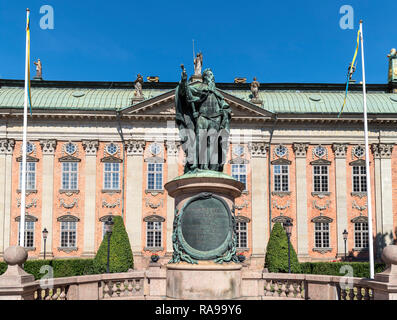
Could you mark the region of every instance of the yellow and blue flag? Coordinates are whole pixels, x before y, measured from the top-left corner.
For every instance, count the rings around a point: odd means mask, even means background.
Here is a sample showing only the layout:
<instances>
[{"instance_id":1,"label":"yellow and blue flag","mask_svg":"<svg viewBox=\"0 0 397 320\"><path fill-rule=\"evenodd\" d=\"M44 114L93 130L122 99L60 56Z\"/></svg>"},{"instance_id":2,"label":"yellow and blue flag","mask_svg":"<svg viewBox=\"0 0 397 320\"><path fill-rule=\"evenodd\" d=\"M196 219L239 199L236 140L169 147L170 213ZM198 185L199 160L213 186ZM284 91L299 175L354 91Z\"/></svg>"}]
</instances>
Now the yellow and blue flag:
<instances>
[{"instance_id":1,"label":"yellow and blue flag","mask_svg":"<svg viewBox=\"0 0 397 320\"><path fill-rule=\"evenodd\" d=\"M350 79L350 75L352 74L352 70L355 62L359 46L360 30L358 30L357 37L357 41L356 48L354 54L353 59L350 65L350 69L347 75L346 87L344 100L340 111L338 115L338 119L339 118L346 104L347 96L348 92L348 88Z\"/></svg>"}]
</instances>

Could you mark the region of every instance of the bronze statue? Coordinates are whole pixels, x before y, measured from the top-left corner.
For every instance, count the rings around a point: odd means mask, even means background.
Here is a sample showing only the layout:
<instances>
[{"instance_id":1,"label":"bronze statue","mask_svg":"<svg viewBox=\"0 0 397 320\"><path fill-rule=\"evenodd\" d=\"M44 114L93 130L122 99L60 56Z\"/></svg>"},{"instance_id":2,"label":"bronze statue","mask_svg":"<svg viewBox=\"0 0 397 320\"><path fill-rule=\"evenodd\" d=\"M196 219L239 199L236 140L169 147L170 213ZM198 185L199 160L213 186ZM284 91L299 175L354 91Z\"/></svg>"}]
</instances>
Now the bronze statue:
<instances>
[{"instance_id":1,"label":"bronze statue","mask_svg":"<svg viewBox=\"0 0 397 320\"><path fill-rule=\"evenodd\" d=\"M176 90L175 98L176 104L176 122L182 142L182 147L186 154L186 159L185 172L194 172L199 169L206 170L223 171L223 167L226 159L226 154L228 147L228 140L230 129L231 111L230 107L225 101L221 93L216 89L214 77L211 69L204 70L202 75L203 83L188 84L187 79L187 74L183 65L181 65L182 71L181 80Z\"/></svg>"}]
</instances>

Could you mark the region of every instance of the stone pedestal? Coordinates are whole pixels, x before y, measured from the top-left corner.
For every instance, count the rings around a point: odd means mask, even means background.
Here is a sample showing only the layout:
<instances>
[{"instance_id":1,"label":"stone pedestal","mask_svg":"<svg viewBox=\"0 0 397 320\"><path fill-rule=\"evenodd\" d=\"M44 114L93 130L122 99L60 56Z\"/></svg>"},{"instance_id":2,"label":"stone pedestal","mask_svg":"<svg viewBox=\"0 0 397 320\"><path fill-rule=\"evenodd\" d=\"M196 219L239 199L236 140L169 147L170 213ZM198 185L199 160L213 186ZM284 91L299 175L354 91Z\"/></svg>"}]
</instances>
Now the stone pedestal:
<instances>
[{"instance_id":1,"label":"stone pedestal","mask_svg":"<svg viewBox=\"0 0 397 320\"><path fill-rule=\"evenodd\" d=\"M27 260L28 255L26 250L22 247L18 246L11 246L5 250L4 257L5 262L8 264L8 268L4 274L0 276L0 300L34 300L34 293L38 288L38 284L34 281L34 276L25 272L22 267L23 263Z\"/></svg>"},{"instance_id":2,"label":"stone pedestal","mask_svg":"<svg viewBox=\"0 0 397 320\"><path fill-rule=\"evenodd\" d=\"M234 211L233 207L235 198L241 195L244 185L240 182L225 174L219 172L204 170L199 170L195 173L189 173L176 178L165 185L169 195L175 199L175 212L173 226L173 255L171 263L167 265L167 284L166 293L168 298L175 299L238 299L241 295L241 272L242 266L238 261L236 254L236 240Z\"/></svg>"},{"instance_id":3,"label":"stone pedestal","mask_svg":"<svg viewBox=\"0 0 397 320\"><path fill-rule=\"evenodd\" d=\"M236 263L219 264L208 261L200 261L198 265L188 263L184 262L176 264L171 264L167 265L167 297L173 299L205 300L210 299L237 299L241 297L241 265Z\"/></svg>"}]
</instances>

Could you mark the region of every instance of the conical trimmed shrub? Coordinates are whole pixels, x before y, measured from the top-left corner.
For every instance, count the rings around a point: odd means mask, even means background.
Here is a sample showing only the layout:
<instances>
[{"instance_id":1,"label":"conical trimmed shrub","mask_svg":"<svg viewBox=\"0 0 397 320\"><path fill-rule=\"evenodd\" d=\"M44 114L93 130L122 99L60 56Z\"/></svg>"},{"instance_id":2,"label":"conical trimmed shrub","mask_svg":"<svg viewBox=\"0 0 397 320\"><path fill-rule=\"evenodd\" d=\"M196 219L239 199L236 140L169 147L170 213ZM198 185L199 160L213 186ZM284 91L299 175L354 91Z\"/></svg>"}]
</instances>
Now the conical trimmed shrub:
<instances>
[{"instance_id":1,"label":"conical trimmed shrub","mask_svg":"<svg viewBox=\"0 0 397 320\"><path fill-rule=\"evenodd\" d=\"M267 247L265 259L265 268L267 268L269 272L288 273L288 239L285 231L281 224L282 223L275 223L273 227ZM290 243L290 250L291 272L294 273L300 273L300 265L295 251L293 247L292 243Z\"/></svg>"},{"instance_id":2,"label":"conical trimmed shrub","mask_svg":"<svg viewBox=\"0 0 397 320\"><path fill-rule=\"evenodd\" d=\"M113 219L114 223L113 227L113 231L110 240L110 257L109 261L110 269L109 267L111 273L126 272L133 267L133 257L131 248L127 232L126 232L123 220L121 216L114 216ZM107 269L107 260L108 238L108 233L104 237L96 255L93 263L93 267L96 273L105 273Z\"/></svg>"}]
</instances>

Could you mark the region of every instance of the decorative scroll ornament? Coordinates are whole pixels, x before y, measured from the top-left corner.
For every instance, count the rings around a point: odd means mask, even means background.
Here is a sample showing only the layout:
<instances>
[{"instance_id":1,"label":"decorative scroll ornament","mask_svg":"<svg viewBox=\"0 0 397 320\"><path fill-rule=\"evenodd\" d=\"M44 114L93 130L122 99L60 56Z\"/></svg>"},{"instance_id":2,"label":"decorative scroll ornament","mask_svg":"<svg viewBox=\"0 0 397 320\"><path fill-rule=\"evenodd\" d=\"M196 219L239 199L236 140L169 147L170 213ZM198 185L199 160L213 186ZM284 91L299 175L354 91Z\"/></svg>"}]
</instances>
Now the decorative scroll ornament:
<instances>
[{"instance_id":1,"label":"decorative scroll ornament","mask_svg":"<svg viewBox=\"0 0 397 320\"><path fill-rule=\"evenodd\" d=\"M160 206L163 207L163 199L160 199L158 203L155 203L151 202L149 198L145 198L145 203L146 207L151 207L149 208L156 209L160 207Z\"/></svg>"},{"instance_id":2,"label":"decorative scroll ornament","mask_svg":"<svg viewBox=\"0 0 397 320\"><path fill-rule=\"evenodd\" d=\"M33 198L31 202L29 204L25 203L25 208L28 209L32 207L37 207L37 199L35 198ZM20 207L21 205L21 201L18 197L17 199L17 206Z\"/></svg>"},{"instance_id":3,"label":"decorative scroll ornament","mask_svg":"<svg viewBox=\"0 0 397 320\"><path fill-rule=\"evenodd\" d=\"M356 203L355 199L352 203L352 208L355 209L360 210L358 211L363 211L367 209L367 204L362 205L364 206L360 206Z\"/></svg>"},{"instance_id":4,"label":"decorative scroll ornament","mask_svg":"<svg viewBox=\"0 0 397 320\"><path fill-rule=\"evenodd\" d=\"M375 158L388 159L390 159L392 155L393 147L395 145L391 144L372 144L372 150L375 156Z\"/></svg>"},{"instance_id":5,"label":"decorative scroll ornament","mask_svg":"<svg viewBox=\"0 0 397 320\"><path fill-rule=\"evenodd\" d=\"M115 208L116 206L119 207L120 205L120 199L118 199L113 203L109 203L105 200L102 200L102 207L105 208Z\"/></svg>"},{"instance_id":6,"label":"decorative scroll ornament","mask_svg":"<svg viewBox=\"0 0 397 320\"><path fill-rule=\"evenodd\" d=\"M248 206L249 204L247 200L244 200L242 204L241 205L237 205L235 204L234 203L233 208L238 210L242 210L244 207L248 209Z\"/></svg>"},{"instance_id":7,"label":"decorative scroll ornament","mask_svg":"<svg viewBox=\"0 0 397 320\"><path fill-rule=\"evenodd\" d=\"M285 210L285 209L290 207L290 201L288 200L284 206L278 204L277 201L278 200L273 200L273 208L276 208L280 210Z\"/></svg>"},{"instance_id":8,"label":"decorative scroll ornament","mask_svg":"<svg viewBox=\"0 0 397 320\"><path fill-rule=\"evenodd\" d=\"M78 199L76 198L75 197L74 201L68 204L61 198L59 199L60 201L60 206L58 207L63 207L67 209L70 209L76 206L77 209L78 205Z\"/></svg>"},{"instance_id":9,"label":"decorative scroll ornament","mask_svg":"<svg viewBox=\"0 0 397 320\"><path fill-rule=\"evenodd\" d=\"M178 155L178 151L181 144L180 142L172 141L166 141L166 145L167 155L172 156L176 156Z\"/></svg>"},{"instance_id":10,"label":"decorative scroll ornament","mask_svg":"<svg viewBox=\"0 0 397 320\"><path fill-rule=\"evenodd\" d=\"M40 140L40 145L44 154L54 154L57 143L58 142L54 139L48 139L44 140Z\"/></svg>"},{"instance_id":11,"label":"decorative scroll ornament","mask_svg":"<svg viewBox=\"0 0 397 320\"><path fill-rule=\"evenodd\" d=\"M313 206L317 209L321 211L325 210L325 209L329 208L330 204L330 200L327 200L324 206L322 206L318 205L316 200L313 200Z\"/></svg>"},{"instance_id":12,"label":"decorative scroll ornament","mask_svg":"<svg viewBox=\"0 0 397 320\"><path fill-rule=\"evenodd\" d=\"M97 140L83 140L82 143L84 149L87 155L96 155L98 149L99 143L99 141Z\"/></svg>"},{"instance_id":13,"label":"decorative scroll ornament","mask_svg":"<svg viewBox=\"0 0 397 320\"><path fill-rule=\"evenodd\" d=\"M126 144L127 155L143 155L145 146L145 142L142 140L128 140Z\"/></svg>"},{"instance_id":14,"label":"decorative scroll ornament","mask_svg":"<svg viewBox=\"0 0 397 320\"><path fill-rule=\"evenodd\" d=\"M11 154L14 148L15 144L15 140L13 139L0 139L0 154Z\"/></svg>"},{"instance_id":15,"label":"decorative scroll ornament","mask_svg":"<svg viewBox=\"0 0 397 320\"><path fill-rule=\"evenodd\" d=\"M250 144L249 142L248 148L251 153L251 155L253 158L258 157L266 157L266 151L267 147L265 143L263 142L251 142Z\"/></svg>"},{"instance_id":16,"label":"decorative scroll ornament","mask_svg":"<svg viewBox=\"0 0 397 320\"><path fill-rule=\"evenodd\" d=\"M344 144L334 143L332 146L332 148L334 152L336 158L344 158L346 157L347 145L348 144Z\"/></svg>"}]
</instances>

